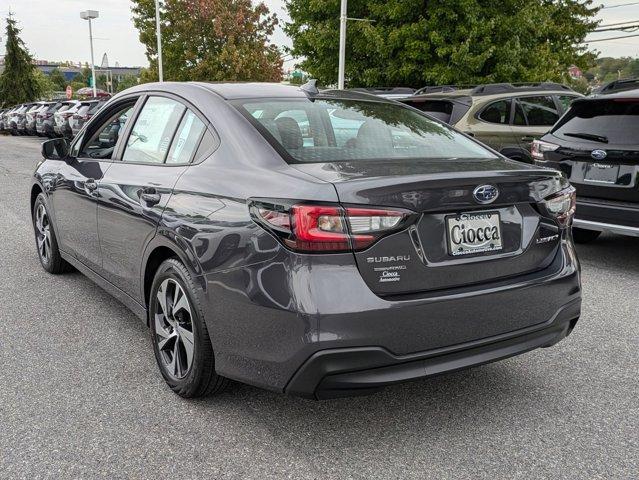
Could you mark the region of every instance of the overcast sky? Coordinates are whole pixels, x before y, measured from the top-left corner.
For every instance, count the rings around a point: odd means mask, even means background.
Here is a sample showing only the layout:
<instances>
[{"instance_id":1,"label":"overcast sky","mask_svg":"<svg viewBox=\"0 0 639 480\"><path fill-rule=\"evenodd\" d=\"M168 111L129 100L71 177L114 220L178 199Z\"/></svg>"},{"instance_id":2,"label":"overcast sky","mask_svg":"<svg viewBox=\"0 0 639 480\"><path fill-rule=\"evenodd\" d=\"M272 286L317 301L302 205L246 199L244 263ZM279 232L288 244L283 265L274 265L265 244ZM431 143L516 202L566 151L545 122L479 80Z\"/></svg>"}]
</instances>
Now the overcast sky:
<instances>
[{"instance_id":1,"label":"overcast sky","mask_svg":"<svg viewBox=\"0 0 639 480\"><path fill-rule=\"evenodd\" d=\"M55 60L88 61L90 57L88 42L88 25L78 16L81 10L92 9L99 10L101 17L94 22L95 52L96 63L100 63L103 54L107 52L111 66L118 62L124 66L138 66L147 64L144 49L138 39L138 33L131 20L131 0L0 0L0 18L5 17L10 9L14 12L22 30L22 37L33 55L38 59ZM606 56L628 56L639 57L639 37L634 37L590 44ZM639 21L639 4L635 5L604 9L599 13L603 24L635 20ZM286 20L286 12L283 6L285 0L264 0L270 9L279 15L281 23ZM606 32L590 35L589 39L606 38L632 34L620 32ZM272 40L277 45L290 44L289 40L279 28ZM600 0L606 6L634 3L630 0ZM4 54L4 40L3 38L0 54ZM0 35L4 36L4 24ZM292 66L290 60L285 66Z\"/></svg>"}]
</instances>

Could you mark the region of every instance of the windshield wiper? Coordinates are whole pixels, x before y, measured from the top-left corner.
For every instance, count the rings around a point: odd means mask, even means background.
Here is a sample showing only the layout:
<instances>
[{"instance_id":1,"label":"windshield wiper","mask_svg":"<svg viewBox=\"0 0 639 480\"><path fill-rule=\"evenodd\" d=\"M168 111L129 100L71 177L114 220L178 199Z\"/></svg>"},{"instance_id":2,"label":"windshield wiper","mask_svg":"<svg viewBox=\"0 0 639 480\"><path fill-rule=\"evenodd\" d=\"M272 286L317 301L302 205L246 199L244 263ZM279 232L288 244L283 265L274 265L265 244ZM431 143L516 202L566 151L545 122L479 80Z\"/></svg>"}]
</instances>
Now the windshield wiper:
<instances>
[{"instance_id":1,"label":"windshield wiper","mask_svg":"<svg viewBox=\"0 0 639 480\"><path fill-rule=\"evenodd\" d=\"M608 138L605 136L598 135L594 134L584 133L563 133L563 135L595 141L602 143L608 143Z\"/></svg>"}]
</instances>

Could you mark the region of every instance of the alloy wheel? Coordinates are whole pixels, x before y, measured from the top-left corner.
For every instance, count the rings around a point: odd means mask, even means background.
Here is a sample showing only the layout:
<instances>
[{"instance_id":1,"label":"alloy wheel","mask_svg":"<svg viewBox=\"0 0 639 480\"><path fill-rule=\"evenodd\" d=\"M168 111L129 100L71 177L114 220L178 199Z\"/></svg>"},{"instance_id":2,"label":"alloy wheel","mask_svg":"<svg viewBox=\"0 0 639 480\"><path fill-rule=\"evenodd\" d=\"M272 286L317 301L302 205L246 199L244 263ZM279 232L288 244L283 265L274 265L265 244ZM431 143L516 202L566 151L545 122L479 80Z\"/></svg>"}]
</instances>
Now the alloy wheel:
<instances>
[{"instance_id":1,"label":"alloy wheel","mask_svg":"<svg viewBox=\"0 0 639 480\"><path fill-rule=\"evenodd\" d=\"M51 257L51 228L46 209L42 203L37 207L35 219L36 235L38 250L43 263L48 264Z\"/></svg>"},{"instance_id":2,"label":"alloy wheel","mask_svg":"<svg viewBox=\"0 0 639 480\"><path fill-rule=\"evenodd\" d=\"M162 282L157 292L155 300L155 339L160 357L166 372L175 379L182 379L187 375L193 362L194 346L194 338L192 312L188 298L183 288L176 280L169 278Z\"/></svg>"}]
</instances>

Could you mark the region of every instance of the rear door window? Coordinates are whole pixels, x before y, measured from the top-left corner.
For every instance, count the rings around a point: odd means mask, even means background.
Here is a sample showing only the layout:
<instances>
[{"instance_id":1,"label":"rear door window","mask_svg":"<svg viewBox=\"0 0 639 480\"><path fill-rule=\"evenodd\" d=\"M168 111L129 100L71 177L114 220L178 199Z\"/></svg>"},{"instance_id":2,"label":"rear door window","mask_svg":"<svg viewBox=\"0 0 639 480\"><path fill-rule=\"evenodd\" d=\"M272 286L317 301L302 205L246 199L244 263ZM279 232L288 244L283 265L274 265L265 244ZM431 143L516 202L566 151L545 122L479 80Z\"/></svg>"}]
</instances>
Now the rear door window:
<instances>
[{"instance_id":1,"label":"rear door window","mask_svg":"<svg viewBox=\"0 0 639 480\"><path fill-rule=\"evenodd\" d=\"M122 159L126 162L155 163L164 163L174 135L186 107L177 101L163 97L149 97L137 118L129 136Z\"/></svg>"},{"instance_id":2,"label":"rear door window","mask_svg":"<svg viewBox=\"0 0 639 480\"><path fill-rule=\"evenodd\" d=\"M510 123L510 100L501 100L492 103L483 109L479 116L482 121L495 124L504 124L506 125Z\"/></svg>"},{"instance_id":3,"label":"rear door window","mask_svg":"<svg viewBox=\"0 0 639 480\"><path fill-rule=\"evenodd\" d=\"M612 144L625 145L638 145L637 135L639 131L639 101L635 100L617 99L619 100L593 100L576 102L562 119L562 120L551 133L567 140L581 142L591 142L600 145ZM593 136L591 140L586 137Z\"/></svg>"},{"instance_id":4,"label":"rear door window","mask_svg":"<svg viewBox=\"0 0 639 480\"><path fill-rule=\"evenodd\" d=\"M521 97L516 100L517 104L515 112L515 125L544 126L551 126L555 124L559 118L559 112L552 96L532 96L528 97ZM527 123L519 123L524 120Z\"/></svg>"}]
</instances>

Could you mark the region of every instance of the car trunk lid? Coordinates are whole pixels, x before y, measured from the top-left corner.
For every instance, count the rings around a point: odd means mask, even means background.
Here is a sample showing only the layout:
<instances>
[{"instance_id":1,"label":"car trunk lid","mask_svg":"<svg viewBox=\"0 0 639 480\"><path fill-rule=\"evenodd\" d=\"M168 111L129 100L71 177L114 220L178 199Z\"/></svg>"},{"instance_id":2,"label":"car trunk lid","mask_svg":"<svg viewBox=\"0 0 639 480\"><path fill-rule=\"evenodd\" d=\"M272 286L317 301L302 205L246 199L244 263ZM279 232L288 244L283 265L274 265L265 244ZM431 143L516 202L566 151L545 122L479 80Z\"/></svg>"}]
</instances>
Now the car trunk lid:
<instances>
[{"instance_id":1,"label":"car trunk lid","mask_svg":"<svg viewBox=\"0 0 639 480\"><path fill-rule=\"evenodd\" d=\"M416 220L409 228L383 238L371 247L355 254L360 273L373 292L381 296L410 294L462 287L495 281L547 268L554 258L559 244L558 228L555 222L540 215L534 206L537 202L563 188L565 182L554 172L496 158L476 160L336 162L294 165L299 169L334 185L341 203L345 206L361 205L407 209L415 213ZM462 241L464 251L458 251L461 230L465 228L475 230L478 226L491 228L483 232L493 232L496 226L499 241L486 242L486 248L467 247L472 242ZM498 197L488 205L479 203L474 192L481 186L497 187Z\"/></svg>"}]
</instances>

